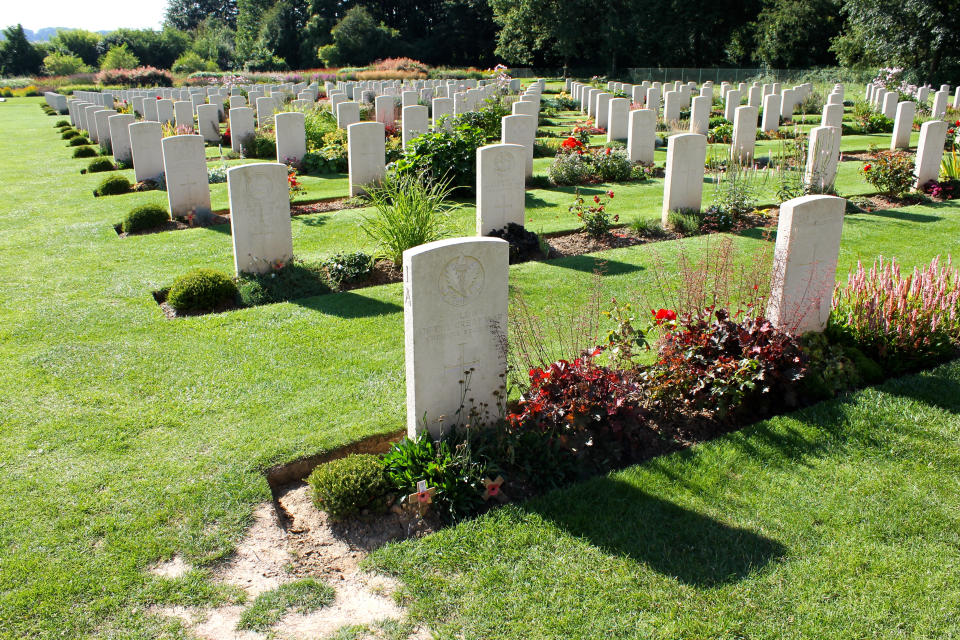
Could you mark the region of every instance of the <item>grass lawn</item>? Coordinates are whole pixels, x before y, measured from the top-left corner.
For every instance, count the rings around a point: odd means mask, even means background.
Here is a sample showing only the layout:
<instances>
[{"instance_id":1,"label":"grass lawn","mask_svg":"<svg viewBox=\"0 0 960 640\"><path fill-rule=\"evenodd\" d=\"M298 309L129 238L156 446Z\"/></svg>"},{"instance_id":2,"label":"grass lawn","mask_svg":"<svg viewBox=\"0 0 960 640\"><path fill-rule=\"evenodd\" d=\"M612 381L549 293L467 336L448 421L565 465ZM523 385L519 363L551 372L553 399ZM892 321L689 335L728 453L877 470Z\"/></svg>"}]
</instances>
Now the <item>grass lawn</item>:
<instances>
[{"instance_id":1,"label":"grass lawn","mask_svg":"<svg viewBox=\"0 0 960 640\"><path fill-rule=\"evenodd\" d=\"M0 106L0 390L2 399L0 478L8 488L0 496L0 638L179 637L177 626L148 615L150 604L213 603L230 596L208 580L208 568L226 556L250 522L253 506L271 497L261 471L267 467L403 427L404 388L401 288L392 285L195 318L166 320L149 294L195 266L232 270L231 240L226 226L119 239L112 227L132 206L166 200L159 192L93 198L91 192L104 175L79 175L86 162L74 159L36 99L9 99ZM725 441L597 481L618 489L571 488L570 500L557 494L383 553L379 560L411 576L412 559L422 554L462 568L445 576L426 571L438 590L427 594L421 578L410 581L417 615L484 636L493 602L503 605L510 635L550 636L558 629L594 636L639 633L641 618L674 629L672 637L797 634L804 608L824 608L854 617L864 637L895 634L896 622L873 628L882 611L905 611L904 637L925 623L949 636L930 599L957 595L936 583L956 583L956 555L928 553L934 544L950 545L946 519L934 517L932 497L956 492L955 471L942 451L928 456L928 441L956 440L955 410L941 406L957 379L955 366L935 376L897 384L940 391L923 398L876 390L759 427ZM928 205L847 217L839 271L880 254L897 256L908 266L957 250L960 234L960 205ZM735 577L708 584L689 565L667 558L651 570L652 555L629 541L643 529L576 532L583 520L636 522L645 508L705 534L685 539L695 558L711 558L699 538L729 543L741 533L752 546L745 559L730 559ZM586 256L511 267L511 284L537 308L576 305L598 259ZM362 209L294 218L294 251L306 258L372 247L357 226ZM673 244L607 251L607 292L622 297L652 281L653 250L669 255ZM857 529L885 531L892 524L859 500L840 501L845 477L866 493L870 479L909 538L883 538L894 551L874 557L854 545ZM528 226L536 231L572 229L568 192L528 191ZM661 180L615 187L620 217L659 217ZM177 553L199 568L177 581L154 577L146 568ZM814 444L804 456L780 452L763 438L792 429ZM306 178L309 198L346 196L345 176ZM826 501L819 519L838 526L811 529L809 505L785 514L806 492ZM734 469L720 463L749 447L772 456ZM852 163L842 164L840 191L867 192ZM910 411L912 429L870 432L871 424L897 425L900 407ZM847 568L879 587L845 592ZM473 206L464 205L454 218L461 233L472 229ZM702 470L656 484L657 469L687 469ZM454 559L464 540L482 531L507 531L467 545L469 552ZM226 185L212 186L214 207L226 207ZM591 501L646 495L636 506ZM691 489L701 476L720 502ZM737 240L746 249L762 241L753 232ZM794 622L765 610L786 611L795 600ZM581 522L564 529L557 512ZM497 567L507 582L490 588ZM875 448L858 433L888 443ZM451 540L450 556L434 545ZM895 581L887 571L909 566ZM857 615L849 594L861 594ZM787 479L807 480L792 491ZM730 620L729 633L713 626ZM888 488L902 480L902 495ZM496 529L515 520L516 530ZM490 550L502 539L503 554Z\"/></svg>"}]
</instances>

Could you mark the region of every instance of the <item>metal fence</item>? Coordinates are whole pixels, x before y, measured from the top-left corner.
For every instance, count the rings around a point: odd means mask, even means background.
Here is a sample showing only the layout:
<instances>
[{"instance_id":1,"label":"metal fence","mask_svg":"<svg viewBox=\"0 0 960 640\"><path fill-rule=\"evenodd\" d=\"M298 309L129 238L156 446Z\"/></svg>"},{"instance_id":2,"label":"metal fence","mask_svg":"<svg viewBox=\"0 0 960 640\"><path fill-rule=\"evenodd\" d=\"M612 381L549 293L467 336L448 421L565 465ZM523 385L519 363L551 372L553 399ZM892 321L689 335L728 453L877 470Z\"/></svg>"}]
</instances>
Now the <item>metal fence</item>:
<instances>
[{"instance_id":1,"label":"metal fence","mask_svg":"<svg viewBox=\"0 0 960 640\"><path fill-rule=\"evenodd\" d=\"M595 76L633 83L639 83L645 80L665 82L679 81L684 82L692 81L699 84L706 81L712 81L716 84L725 81L737 83L760 78L774 82L795 82L804 76L819 75L830 76L833 71L826 69L790 69L719 67L695 68L674 68L652 67L650 68L626 68L609 75L600 68L568 68L565 75L563 68L511 68L510 73L515 77L523 78L540 77L568 77L583 80L588 80Z\"/></svg>"}]
</instances>

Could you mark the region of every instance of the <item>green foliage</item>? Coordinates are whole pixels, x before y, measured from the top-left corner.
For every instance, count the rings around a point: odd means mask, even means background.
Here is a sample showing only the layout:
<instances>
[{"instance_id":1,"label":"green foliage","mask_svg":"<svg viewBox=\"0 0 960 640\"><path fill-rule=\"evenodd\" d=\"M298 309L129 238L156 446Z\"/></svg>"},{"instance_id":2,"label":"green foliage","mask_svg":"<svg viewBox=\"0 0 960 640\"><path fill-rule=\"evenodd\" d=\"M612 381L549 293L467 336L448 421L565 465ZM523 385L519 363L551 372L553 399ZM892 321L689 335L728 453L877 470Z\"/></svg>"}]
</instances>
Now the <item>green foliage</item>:
<instances>
[{"instance_id":1,"label":"green foliage","mask_svg":"<svg viewBox=\"0 0 960 640\"><path fill-rule=\"evenodd\" d=\"M241 273L237 280L240 303L244 306L255 306L325 294L330 292L330 287L325 269L320 263L295 259L286 264L273 264L266 273Z\"/></svg>"},{"instance_id":2,"label":"green foliage","mask_svg":"<svg viewBox=\"0 0 960 640\"><path fill-rule=\"evenodd\" d=\"M100 46L101 50L108 50L114 46L126 45L131 53L139 60L139 64L160 69L169 69L173 63L190 45L190 34L170 27L166 27L161 31L150 29L130 29L124 28L118 29L104 36Z\"/></svg>"},{"instance_id":3,"label":"green foliage","mask_svg":"<svg viewBox=\"0 0 960 640\"><path fill-rule=\"evenodd\" d=\"M72 140L80 135L78 131L74 129L70 128L69 129L65 129L61 135L61 138L65 140Z\"/></svg>"},{"instance_id":4,"label":"green foliage","mask_svg":"<svg viewBox=\"0 0 960 640\"><path fill-rule=\"evenodd\" d=\"M237 624L237 630L267 632L274 625L279 622L288 611L292 609L301 614L307 614L332 603L335 597L335 592L333 588L312 578L305 578L282 584L271 590L259 594L250 607L244 610Z\"/></svg>"},{"instance_id":5,"label":"green foliage","mask_svg":"<svg viewBox=\"0 0 960 640\"><path fill-rule=\"evenodd\" d=\"M100 70L131 69L137 67L140 63L139 59L131 52L126 44L122 44L111 47L100 60Z\"/></svg>"},{"instance_id":6,"label":"green foliage","mask_svg":"<svg viewBox=\"0 0 960 640\"><path fill-rule=\"evenodd\" d=\"M204 268L198 268L180 276L175 280L168 293L166 302L179 313L198 313L214 311L234 303L237 297L237 287L233 280L226 274L220 271Z\"/></svg>"},{"instance_id":7,"label":"green foliage","mask_svg":"<svg viewBox=\"0 0 960 640\"><path fill-rule=\"evenodd\" d=\"M363 252L344 253L340 252L321 261L321 265L326 269L332 287L339 288L342 284L360 280L369 275L373 267L373 257Z\"/></svg>"},{"instance_id":8,"label":"green foliage","mask_svg":"<svg viewBox=\"0 0 960 640\"><path fill-rule=\"evenodd\" d=\"M855 362L847 353L847 349L840 345L831 343L826 334L818 332L810 332L801 336L800 343L801 350L808 356L808 370L803 382L804 392L816 399L830 399L837 394L860 386L863 380Z\"/></svg>"},{"instance_id":9,"label":"green foliage","mask_svg":"<svg viewBox=\"0 0 960 640\"><path fill-rule=\"evenodd\" d=\"M166 209L162 206L154 204L148 204L136 207L127 213L121 223L121 230L125 233L133 233L145 230L159 227L169 221L170 217Z\"/></svg>"},{"instance_id":10,"label":"green foliage","mask_svg":"<svg viewBox=\"0 0 960 640\"><path fill-rule=\"evenodd\" d=\"M454 118L453 126L464 125L482 130L486 141L500 141L502 129L502 118L511 114L510 108L502 101L498 99L487 99L485 105L477 111L466 112Z\"/></svg>"},{"instance_id":11,"label":"green foliage","mask_svg":"<svg viewBox=\"0 0 960 640\"><path fill-rule=\"evenodd\" d=\"M305 130L307 149L309 151L319 151L329 144L328 135L340 131L337 126L336 116L330 111L322 109L310 109L305 114ZM344 132L342 136L342 141L345 146L346 143L346 135Z\"/></svg>"},{"instance_id":12,"label":"green foliage","mask_svg":"<svg viewBox=\"0 0 960 640\"><path fill-rule=\"evenodd\" d=\"M91 67L85 64L83 60L78 56L71 54L54 51L43 58L43 65L45 73L52 76L67 75L91 71Z\"/></svg>"},{"instance_id":13,"label":"green foliage","mask_svg":"<svg viewBox=\"0 0 960 640\"><path fill-rule=\"evenodd\" d=\"M98 151L94 147L88 146L77 146L74 150L72 156L74 158L86 158L98 156ZM72 144L75 140L79 140L82 138L74 138L71 141ZM80 144L84 144L82 141Z\"/></svg>"},{"instance_id":14,"label":"green foliage","mask_svg":"<svg viewBox=\"0 0 960 640\"><path fill-rule=\"evenodd\" d=\"M840 0L773 0L763 4L756 21L756 47L753 55L754 59L771 68L808 68L832 63L834 58L823 44L838 34L842 25L839 9Z\"/></svg>"},{"instance_id":15,"label":"green foliage","mask_svg":"<svg viewBox=\"0 0 960 640\"><path fill-rule=\"evenodd\" d=\"M431 506L447 521L457 521L475 514L483 504L483 479L488 471L486 463L475 457L470 441L465 435L453 430L435 442L428 429L423 429L414 440L407 437L394 444L383 457L382 462L389 485L402 495L407 496L416 492L418 482L425 481L428 488L436 489Z\"/></svg>"},{"instance_id":16,"label":"green foliage","mask_svg":"<svg viewBox=\"0 0 960 640\"><path fill-rule=\"evenodd\" d=\"M69 146L78 147L90 144L90 140L86 137L82 135L78 135L70 138L69 141ZM83 156L78 156L75 151L74 157L81 157Z\"/></svg>"},{"instance_id":17,"label":"green foliage","mask_svg":"<svg viewBox=\"0 0 960 640\"><path fill-rule=\"evenodd\" d=\"M613 190L604 194L605 201L601 199L599 195L593 195L593 205L586 205L578 187L575 192L574 203L567 209L576 215L580 222L582 230L591 236L598 239L606 235L614 223L619 221L619 215L610 216L607 207L614 197Z\"/></svg>"},{"instance_id":18,"label":"green foliage","mask_svg":"<svg viewBox=\"0 0 960 640\"><path fill-rule=\"evenodd\" d=\"M101 35L93 32L80 29L58 29L56 35L49 40L52 52L76 56L80 58L83 64L89 67L96 65L100 54L98 47L101 40Z\"/></svg>"},{"instance_id":19,"label":"green foliage","mask_svg":"<svg viewBox=\"0 0 960 640\"><path fill-rule=\"evenodd\" d=\"M700 233L700 228L702 219L702 215L696 210L681 209L672 211L668 215L668 225L677 232L685 236L696 235Z\"/></svg>"},{"instance_id":20,"label":"green foliage","mask_svg":"<svg viewBox=\"0 0 960 640\"><path fill-rule=\"evenodd\" d=\"M171 69L174 73L185 74L189 74L198 71L219 71L219 68L215 62L203 59L201 56L193 51L188 51L177 58Z\"/></svg>"},{"instance_id":21,"label":"green foliage","mask_svg":"<svg viewBox=\"0 0 960 640\"><path fill-rule=\"evenodd\" d=\"M914 163L910 155L901 151L883 151L873 154L872 160L861 169L861 173L867 181L875 187L882 194L894 197L900 197L912 189L915 178L914 171Z\"/></svg>"},{"instance_id":22,"label":"green foliage","mask_svg":"<svg viewBox=\"0 0 960 640\"><path fill-rule=\"evenodd\" d=\"M33 75L39 73L43 60L43 53L36 47L28 41L22 25L18 24L3 29L0 44L0 76Z\"/></svg>"},{"instance_id":23,"label":"green foliage","mask_svg":"<svg viewBox=\"0 0 960 640\"><path fill-rule=\"evenodd\" d=\"M379 502L383 506L382 500L391 488L385 473L385 466L378 456L366 454L354 454L319 465L308 477L314 503L317 508L329 513L332 518L339 520L355 515Z\"/></svg>"},{"instance_id":24,"label":"green foliage","mask_svg":"<svg viewBox=\"0 0 960 640\"><path fill-rule=\"evenodd\" d=\"M638 236L648 238L658 238L663 237L668 233L659 220L651 218L637 217L630 223L630 227Z\"/></svg>"},{"instance_id":25,"label":"green foliage","mask_svg":"<svg viewBox=\"0 0 960 640\"><path fill-rule=\"evenodd\" d=\"M474 188L476 179L476 150L485 143L485 132L480 128L465 124L454 126L453 131L442 130L424 134L411 141L403 155L395 164L397 175L425 175L436 181L444 180L454 187Z\"/></svg>"},{"instance_id":26,"label":"green foliage","mask_svg":"<svg viewBox=\"0 0 960 640\"><path fill-rule=\"evenodd\" d=\"M857 123L862 133L866 134L892 132L894 123L891 119L887 118L883 114L873 110L869 103L864 101L859 101L854 104L852 114L854 119Z\"/></svg>"},{"instance_id":27,"label":"green foliage","mask_svg":"<svg viewBox=\"0 0 960 640\"><path fill-rule=\"evenodd\" d=\"M450 204L448 200L451 190L450 179L433 180L429 176L409 173L397 173L386 177L382 184L369 190L368 196L376 212L364 216L361 227L370 238L377 242L379 250L397 266L402 265L402 254L406 250L444 237L448 233Z\"/></svg>"},{"instance_id":28,"label":"green foliage","mask_svg":"<svg viewBox=\"0 0 960 640\"><path fill-rule=\"evenodd\" d=\"M605 149L586 151L582 153L561 150L557 155L549 170L550 180L556 185L581 185L590 183L609 182L622 182L632 179L632 167L625 151L606 148Z\"/></svg>"},{"instance_id":29,"label":"green foliage","mask_svg":"<svg viewBox=\"0 0 960 640\"><path fill-rule=\"evenodd\" d=\"M89 173L112 171L116 169L113 161L108 158L104 157L91 161L86 170Z\"/></svg>"},{"instance_id":30,"label":"green foliage","mask_svg":"<svg viewBox=\"0 0 960 640\"><path fill-rule=\"evenodd\" d=\"M104 178L95 191L95 195L99 196L116 195L127 193L131 190L132 186L129 180L125 177L121 175L113 175Z\"/></svg>"},{"instance_id":31,"label":"green foliage","mask_svg":"<svg viewBox=\"0 0 960 640\"><path fill-rule=\"evenodd\" d=\"M362 66L376 59L389 57L399 34L398 30L388 27L382 22L378 23L367 9L360 5L355 5L345 12L342 19L330 30L331 42L319 48L318 55L324 66L345 66L349 65Z\"/></svg>"}]
</instances>

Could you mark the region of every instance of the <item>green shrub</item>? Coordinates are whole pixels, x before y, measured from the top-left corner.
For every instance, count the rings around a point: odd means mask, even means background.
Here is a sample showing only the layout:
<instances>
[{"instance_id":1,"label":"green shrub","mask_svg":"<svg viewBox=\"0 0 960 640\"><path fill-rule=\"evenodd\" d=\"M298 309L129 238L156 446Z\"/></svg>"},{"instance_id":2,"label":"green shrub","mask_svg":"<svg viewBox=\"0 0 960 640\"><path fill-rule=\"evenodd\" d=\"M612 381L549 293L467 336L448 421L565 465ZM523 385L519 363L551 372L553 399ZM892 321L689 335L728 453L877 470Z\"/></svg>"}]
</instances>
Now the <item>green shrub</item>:
<instances>
[{"instance_id":1,"label":"green shrub","mask_svg":"<svg viewBox=\"0 0 960 640\"><path fill-rule=\"evenodd\" d=\"M487 141L500 140L502 129L502 118L511 114L511 109L500 100L487 98L485 106L477 111L467 112L455 117L453 122L454 126L465 125L472 128L481 129Z\"/></svg>"},{"instance_id":2,"label":"green shrub","mask_svg":"<svg viewBox=\"0 0 960 640\"><path fill-rule=\"evenodd\" d=\"M199 268L182 275L175 280L167 295L167 303L178 312L203 312L212 311L235 302L237 295L237 286L227 274L213 269Z\"/></svg>"},{"instance_id":3,"label":"green shrub","mask_svg":"<svg viewBox=\"0 0 960 640\"><path fill-rule=\"evenodd\" d=\"M318 151L328 144L325 138L328 134L333 133L338 131L336 116L330 111L319 109L314 109L305 112L305 133L307 148L308 151Z\"/></svg>"},{"instance_id":4,"label":"green shrub","mask_svg":"<svg viewBox=\"0 0 960 640\"><path fill-rule=\"evenodd\" d=\"M442 238L448 231L450 205L447 201L451 191L449 178L434 182L428 175L397 174L387 176L381 185L370 190L369 198L376 211L373 215L364 216L361 227L367 235L377 242L379 249L396 265L401 265L403 251Z\"/></svg>"},{"instance_id":5,"label":"green shrub","mask_svg":"<svg viewBox=\"0 0 960 640\"><path fill-rule=\"evenodd\" d=\"M276 141L273 135L258 132L254 137L252 142L252 146L248 153L249 157L261 159L267 159L276 158Z\"/></svg>"},{"instance_id":6,"label":"green shrub","mask_svg":"<svg viewBox=\"0 0 960 640\"><path fill-rule=\"evenodd\" d=\"M390 489L383 462L377 456L366 454L354 454L318 466L308 477L314 503L319 508L339 520L358 513L384 498Z\"/></svg>"},{"instance_id":7,"label":"green shrub","mask_svg":"<svg viewBox=\"0 0 960 640\"><path fill-rule=\"evenodd\" d=\"M363 252L345 253L340 252L320 262L326 270L331 284L335 287L340 287L343 283L357 281L370 274L374 261L371 256Z\"/></svg>"},{"instance_id":8,"label":"green shrub","mask_svg":"<svg viewBox=\"0 0 960 640\"><path fill-rule=\"evenodd\" d=\"M121 230L126 233L131 233L158 227L170 220L170 216L165 208L159 205L153 204L147 204L135 208L128 212L121 223Z\"/></svg>"},{"instance_id":9,"label":"green shrub","mask_svg":"<svg viewBox=\"0 0 960 640\"><path fill-rule=\"evenodd\" d=\"M75 148L72 155L73 158L85 158L94 157L98 155L97 150L90 146L80 146Z\"/></svg>"},{"instance_id":10,"label":"green shrub","mask_svg":"<svg viewBox=\"0 0 960 640\"><path fill-rule=\"evenodd\" d=\"M101 157L90 162L86 169L87 173L94 173L99 172L112 171L116 169L115 165L109 158Z\"/></svg>"},{"instance_id":11,"label":"green shrub","mask_svg":"<svg viewBox=\"0 0 960 640\"><path fill-rule=\"evenodd\" d=\"M244 306L254 306L325 294L331 290L326 271L320 263L293 259L289 263L280 265L267 273L241 273L237 281L240 304Z\"/></svg>"},{"instance_id":12,"label":"green shrub","mask_svg":"<svg viewBox=\"0 0 960 640\"><path fill-rule=\"evenodd\" d=\"M628 156L624 150L614 150L609 149L594 154L594 174L600 182L619 182L631 179L631 165Z\"/></svg>"},{"instance_id":13,"label":"green shrub","mask_svg":"<svg viewBox=\"0 0 960 640\"><path fill-rule=\"evenodd\" d=\"M443 130L424 134L411 141L403 155L396 163L396 173L414 176L425 175L436 180L446 180L453 187L475 188L476 174L476 150L485 143L485 134L482 129L468 124L460 124L450 132Z\"/></svg>"},{"instance_id":14,"label":"green shrub","mask_svg":"<svg viewBox=\"0 0 960 640\"><path fill-rule=\"evenodd\" d=\"M66 129L62 132L61 137L64 140L70 140L79 136L79 132L72 128L70 129Z\"/></svg>"},{"instance_id":15,"label":"green shrub","mask_svg":"<svg viewBox=\"0 0 960 640\"><path fill-rule=\"evenodd\" d=\"M56 122L54 126L56 128L67 127L71 126L70 122L68 120L62 119Z\"/></svg>"},{"instance_id":16,"label":"green shrub","mask_svg":"<svg viewBox=\"0 0 960 640\"><path fill-rule=\"evenodd\" d=\"M914 169L914 163L910 155L901 151L882 151L874 154L872 161L864 165L861 172L865 179L882 194L894 197L900 197L911 189L915 180Z\"/></svg>"},{"instance_id":17,"label":"green shrub","mask_svg":"<svg viewBox=\"0 0 960 640\"><path fill-rule=\"evenodd\" d=\"M668 223L671 228L682 235L695 235L699 233L702 219L702 215L698 212L694 210L681 209L672 211L668 215Z\"/></svg>"},{"instance_id":18,"label":"green shrub","mask_svg":"<svg viewBox=\"0 0 960 640\"><path fill-rule=\"evenodd\" d=\"M183 74L188 74L200 71L219 71L218 65L214 62L203 58L198 54L192 51L187 51L178 57L174 62L171 69L174 73Z\"/></svg>"},{"instance_id":19,"label":"green shrub","mask_svg":"<svg viewBox=\"0 0 960 640\"><path fill-rule=\"evenodd\" d=\"M86 137L82 135L77 135L79 136L74 137L69 140L69 146L82 146L90 144L90 140Z\"/></svg>"},{"instance_id":20,"label":"green shrub","mask_svg":"<svg viewBox=\"0 0 960 640\"><path fill-rule=\"evenodd\" d=\"M592 171L591 162L584 156L590 154L566 153L560 153L556 157L549 170L549 178L555 185L564 186L580 185L589 181Z\"/></svg>"},{"instance_id":21,"label":"green shrub","mask_svg":"<svg viewBox=\"0 0 960 640\"><path fill-rule=\"evenodd\" d=\"M658 219L638 217L631 222L629 226L638 236L648 238L657 238L665 236L667 232Z\"/></svg>"},{"instance_id":22,"label":"green shrub","mask_svg":"<svg viewBox=\"0 0 960 640\"><path fill-rule=\"evenodd\" d=\"M118 175L113 175L105 178L99 185L94 192L96 196L117 195L127 193L131 190L132 185L126 177Z\"/></svg>"}]
</instances>

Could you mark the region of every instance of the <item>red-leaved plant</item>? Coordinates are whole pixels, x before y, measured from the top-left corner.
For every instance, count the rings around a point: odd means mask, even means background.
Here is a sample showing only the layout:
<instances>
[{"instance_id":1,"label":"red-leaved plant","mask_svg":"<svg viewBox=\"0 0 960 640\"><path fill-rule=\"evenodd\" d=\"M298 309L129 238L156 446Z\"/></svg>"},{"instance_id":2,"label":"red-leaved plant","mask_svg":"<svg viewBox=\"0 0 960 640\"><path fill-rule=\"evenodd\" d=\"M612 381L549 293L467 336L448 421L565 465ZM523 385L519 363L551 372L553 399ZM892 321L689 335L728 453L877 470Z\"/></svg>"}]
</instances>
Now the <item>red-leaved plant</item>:
<instances>
[{"instance_id":1,"label":"red-leaved plant","mask_svg":"<svg viewBox=\"0 0 960 640\"><path fill-rule=\"evenodd\" d=\"M960 345L960 319L957 312L960 299L960 275L948 256L946 265L941 265L939 255L927 266L915 268L911 274L903 274L895 258L887 261L881 256L868 271L860 262L848 276L847 283L838 285L834 292L833 305L828 330L833 335L858 347L893 371L903 371L932 360L941 360L955 355Z\"/></svg>"},{"instance_id":2,"label":"red-leaved plant","mask_svg":"<svg viewBox=\"0 0 960 640\"><path fill-rule=\"evenodd\" d=\"M654 326L662 331L657 362L643 373L653 399L659 403L661 412L705 412L724 418L742 409L757 413L797 405L796 389L806 369L806 362L796 339L787 333L779 330L762 317L733 318L726 310L709 307L701 311L678 316L667 310L653 311Z\"/></svg>"}]
</instances>

